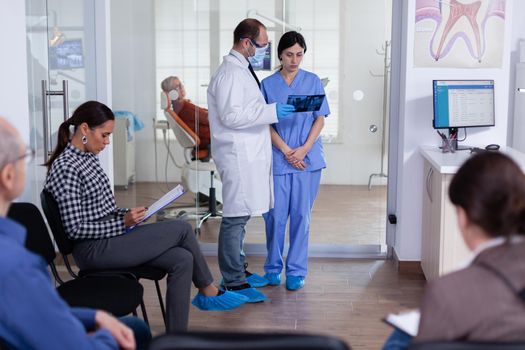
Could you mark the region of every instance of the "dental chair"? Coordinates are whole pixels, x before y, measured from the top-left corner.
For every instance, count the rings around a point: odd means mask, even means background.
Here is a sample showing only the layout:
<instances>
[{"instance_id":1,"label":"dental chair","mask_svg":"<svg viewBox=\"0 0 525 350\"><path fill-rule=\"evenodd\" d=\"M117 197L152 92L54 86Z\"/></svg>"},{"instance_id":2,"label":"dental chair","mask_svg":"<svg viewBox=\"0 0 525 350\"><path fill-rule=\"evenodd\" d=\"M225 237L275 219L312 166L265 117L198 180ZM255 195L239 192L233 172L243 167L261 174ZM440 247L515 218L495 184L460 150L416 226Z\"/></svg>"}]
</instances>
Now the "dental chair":
<instances>
[{"instance_id":1,"label":"dental chair","mask_svg":"<svg viewBox=\"0 0 525 350\"><path fill-rule=\"evenodd\" d=\"M196 235L200 234L202 224L207 221L210 217L218 217L223 216L221 212L217 210L217 201L222 202L222 184L218 176L217 168L213 160L206 162L200 160L208 156L207 150L199 150L199 145L200 141L199 136L172 110L172 98L177 98L175 91L169 93L161 92L161 105L168 123L178 142L183 149L185 163L182 168L182 173L181 178L184 188L196 194L197 202L199 201L199 193L208 193L208 209L203 213L197 214L198 220L195 230Z\"/></svg>"}]
</instances>

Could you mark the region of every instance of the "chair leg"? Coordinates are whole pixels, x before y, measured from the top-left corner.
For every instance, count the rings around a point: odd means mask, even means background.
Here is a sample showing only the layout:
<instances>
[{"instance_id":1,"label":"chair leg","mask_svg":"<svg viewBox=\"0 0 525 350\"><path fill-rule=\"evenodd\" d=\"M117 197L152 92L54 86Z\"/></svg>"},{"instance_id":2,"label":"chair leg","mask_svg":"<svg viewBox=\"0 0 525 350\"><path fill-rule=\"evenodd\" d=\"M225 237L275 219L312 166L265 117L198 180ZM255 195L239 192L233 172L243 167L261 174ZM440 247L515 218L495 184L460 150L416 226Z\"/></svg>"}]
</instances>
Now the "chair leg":
<instances>
[{"instance_id":1,"label":"chair leg","mask_svg":"<svg viewBox=\"0 0 525 350\"><path fill-rule=\"evenodd\" d=\"M200 229L203 223L210 217L212 217L212 213L210 212L208 212L201 217L197 226L198 229Z\"/></svg>"},{"instance_id":2,"label":"chair leg","mask_svg":"<svg viewBox=\"0 0 525 350\"><path fill-rule=\"evenodd\" d=\"M144 306L144 301L142 300L140 305L143 317L144 322L149 326L149 322L148 317L146 311L145 304Z\"/></svg>"},{"instance_id":3,"label":"chair leg","mask_svg":"<svg viewBox=\"0 0 525 350\"><path fill-rule=\"evenodd\" d=\"M167 327L167 323L165 309L162 294L160 289L160 285L158 280L154 280L155 284L160 307L161 312L166 329Z\"/></svg>"}]
</instances>

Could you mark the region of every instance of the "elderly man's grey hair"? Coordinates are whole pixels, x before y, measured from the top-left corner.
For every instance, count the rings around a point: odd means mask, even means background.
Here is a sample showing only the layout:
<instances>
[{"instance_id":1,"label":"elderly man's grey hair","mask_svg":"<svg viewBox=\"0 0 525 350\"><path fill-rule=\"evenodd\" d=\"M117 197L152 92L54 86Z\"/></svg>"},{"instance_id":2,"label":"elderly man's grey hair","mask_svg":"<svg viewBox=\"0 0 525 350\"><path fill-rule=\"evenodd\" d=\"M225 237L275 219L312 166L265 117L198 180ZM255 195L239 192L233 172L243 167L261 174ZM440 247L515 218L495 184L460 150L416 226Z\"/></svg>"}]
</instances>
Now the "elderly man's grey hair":
<instances>
[{"instance_id":1,"label":"elderly man's grey hair","mask_svg":"<svg viewBox=\"0 0 525 350\"><path fill-rule=\"evenodd\" d=\"M17 157L19 152L20 146L20 142L18 137L14 131L14 129L9 128L9 124L2 118L0 116L0 171L8 164L14 161Z\"/></svg>"},{"instance_id":2,"label":"elderly man's grey hair","mask_svg":"<svg viewBox=\"0 0 525 350\"><path fill-rule=\"evenodd\" d=\"M175 80L175 79L180 81L180 79L178 77L174 76L170 76L166 78L161 82L161 89L166 93L173 89L173 84L174 84L173 80Z\"/></svg>"}]
</instances>

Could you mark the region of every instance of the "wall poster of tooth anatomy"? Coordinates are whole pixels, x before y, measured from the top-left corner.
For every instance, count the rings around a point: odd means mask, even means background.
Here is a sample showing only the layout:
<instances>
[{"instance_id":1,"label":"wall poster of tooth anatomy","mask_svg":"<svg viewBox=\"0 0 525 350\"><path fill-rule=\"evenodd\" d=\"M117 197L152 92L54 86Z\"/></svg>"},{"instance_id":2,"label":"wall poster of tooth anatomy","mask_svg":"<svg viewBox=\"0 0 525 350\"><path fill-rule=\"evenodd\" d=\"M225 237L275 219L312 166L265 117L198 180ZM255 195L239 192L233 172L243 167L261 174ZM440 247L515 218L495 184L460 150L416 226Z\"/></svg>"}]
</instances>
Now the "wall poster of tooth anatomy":
<instances>
[{"instance_id":1,"label":"wall poster of tooth anatomy","mask_svg":"<svg viewBox=\"0 0 525 350\"><path fill-rule=\"evenodd\" d=\"M414 44L414 66L438 68L442 67L453 68L500 68L502 64L505 26L505 0L416 0Z\"/></svg>"}]
</instances>

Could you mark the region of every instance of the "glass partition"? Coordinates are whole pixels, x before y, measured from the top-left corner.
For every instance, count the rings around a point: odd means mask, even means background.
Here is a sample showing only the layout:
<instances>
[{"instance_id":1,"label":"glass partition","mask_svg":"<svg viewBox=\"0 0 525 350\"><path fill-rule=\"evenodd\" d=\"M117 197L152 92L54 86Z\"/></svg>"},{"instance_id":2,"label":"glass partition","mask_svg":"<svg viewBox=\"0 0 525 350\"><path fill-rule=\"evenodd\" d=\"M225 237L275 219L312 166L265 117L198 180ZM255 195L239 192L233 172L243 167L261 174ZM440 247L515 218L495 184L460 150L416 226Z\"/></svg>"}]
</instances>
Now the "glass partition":
<instances>
[{"instance_id":1,"label":"glass partition","mask_svg":"<svg viewBox=\"0 0 525 350\"><path fill-rule=\"evenodd\" d=\"M167 123L169 115L164 109L160 86L165 77L178 76L178 95L185 94L184 99L193 105L193 120L188 121L189 132L201 136L207 105L207 88L210 78L232 46L234 28L245 17L255 17L266 25L271 43L269 64L256 72L260 80L272 74L279 64L277 57L277 44L284 31L297 30L305 37L308 48L300 68L315 73L322 79L331 111L321 134L327 166L323 172L319 194L312 214L310 238L310 249L319 255L343 255L378 256L385 252L387 153L388 108L390 17L391 9L388 1L374 1L370 2L333 0L318 1L276 0L262 2L253 0L196 0L191 2L180 0L154 0L155 79L157 110L153 133L155 140L157 163L152 171L158 174L154 177L165 191L177 183L182 183L188 192L183 200L177 203L159 219L183 218L190 221L197 230L201 241L210 244L210 250L216 249L221 216L210 217L201 224L202 215L210 209L210 188L213 180L217 212L222 208L222 184L213 164L213 149L211 159L206 158L205 142L197 146L185 144L185 136L174 130L173 122ZM250 219L246 240L248 252L265 253L265 231L262 216ZM137 159L137 167L151 162L141 161Z\"/></svg>"},{"instance_id":2,"label":"glass partition","mask_svg":"<svg viewBox=\"0 0 525 350\"><path fill-rule=\"evenodd\" d=\"M95 6L93 0L72 0L67 2L56 0L26 0L26 13L27 51L30 126L31 130L30 137L31 147L36 150L36 157L28 168L26 192L30 190L33 203L40 203L39 195L45 179L46 169L41 165L47 160L48 154L56 145L56 134L59 126L80 104L97 96L97 77L95 53Z\"/></svg>"}]
</instances>

